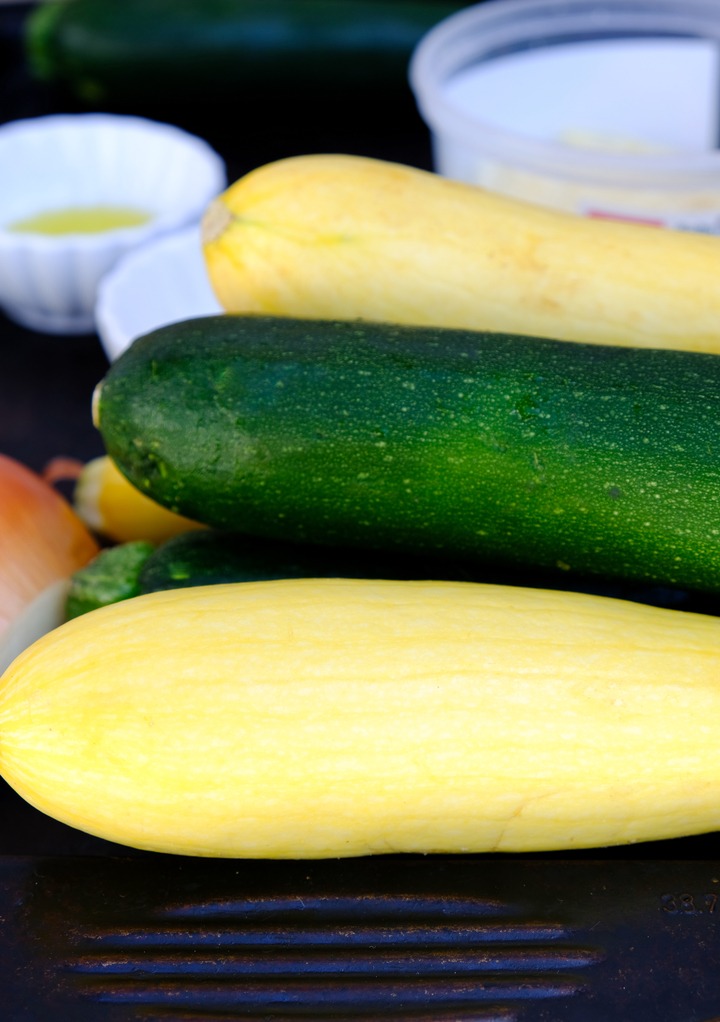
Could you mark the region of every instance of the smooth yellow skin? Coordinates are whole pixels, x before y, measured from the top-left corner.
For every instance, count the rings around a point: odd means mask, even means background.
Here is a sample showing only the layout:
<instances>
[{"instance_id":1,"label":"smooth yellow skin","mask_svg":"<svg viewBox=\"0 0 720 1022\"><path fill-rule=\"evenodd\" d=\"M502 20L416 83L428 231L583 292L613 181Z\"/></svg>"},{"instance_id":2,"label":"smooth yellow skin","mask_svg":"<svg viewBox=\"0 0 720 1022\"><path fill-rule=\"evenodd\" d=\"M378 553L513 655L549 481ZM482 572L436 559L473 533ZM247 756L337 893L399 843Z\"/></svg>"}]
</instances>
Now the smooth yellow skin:
<instances>
[{"instance_id":1,"label":"smooth yellow skin","mask_svg":"<svg viewBox=\"0 0 720 1022\"><path fill-rule=\"evenodd\" d=\"M596 220L536 206L410 167L362 157L313 154L286 159L258 168L237 181L208 209L204 222L204 253L210 280L220 304L228 311L325 318L350 318L522 333L565 340L720 352L720 238L624 223Z\"/></svg>"},{"instance_id":2,"label":"smooth yellow skin","mask_svg":"<svg viewBox=\"0 0 720 1022\"><path fill-rule=\"evenodd\" d=\"M18 658L0 682L0 769L5 779L34 806L75 827L130 846L188 855L251 857L330 857L393 852L529 851L599 846L712 831L720 825L720 620L580 594L459 583L383 582L323 579L238 584L155 593L95 611L54 630Z\"/></svg>"},{"instance_id":3,"label":"smooth yellow skin","mask_svg":"<svg viewBox=\"0 0 720 1022\"><path fill-rule=\"evenodd\" d=\"M75 486L73 497L74 509L83 522L90 528L108 539L118 542L141 540L159 544L178 534L202 527L199 523L171 511L149 498L130 483L107 455L93 459L85 464Z\"/></svg>"}]
</instances>

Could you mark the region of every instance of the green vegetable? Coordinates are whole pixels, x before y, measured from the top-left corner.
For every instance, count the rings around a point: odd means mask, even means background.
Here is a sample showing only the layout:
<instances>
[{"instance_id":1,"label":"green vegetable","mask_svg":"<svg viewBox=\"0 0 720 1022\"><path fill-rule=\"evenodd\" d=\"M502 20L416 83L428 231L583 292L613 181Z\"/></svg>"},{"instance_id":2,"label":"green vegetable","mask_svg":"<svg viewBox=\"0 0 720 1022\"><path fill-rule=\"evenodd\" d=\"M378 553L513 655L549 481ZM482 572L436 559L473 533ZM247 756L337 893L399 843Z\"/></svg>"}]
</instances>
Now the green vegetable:
<instances>
[{"instance_id":1,"label":"green vegetable","mask_svg":"<svg viewBox=\"0 0 720 1022\"><path fill-rule=\"evenodd\" d=\"M407 557L380 552L372 554L352 548L336 548L289 542L209 529L180 534L162 544L140 567L138 582L140 591L144 593L167 589L209 584L257 581L285 578L324 577L386 578L395 580L439 578L471 581L473 574L460 563L451 564L429 557Z\"/></svg>"},{"instance_id":2,"label":"green vegetable","mask_svg":"<svg viewBox=\"0 0 720 1022\"><path fill-rule=\"evenodd\" d=\"M337 577L405 579L448 579L471 581L476 577L466 566L431 557L412 557L380 552L372 555L352 548L332 548L270 540L237 533L204 529L180 534L155 547L150 543L130 541L104 550L85 567L72 576L68 599L68 617L74 617L93 609L131 597L161 590L235 582L251 582L275 579L313 577Z\"/></svg>"},{"instance_id":3,"label":"green vegetable","mask_svg":"<svg viewBox=\"0 0 720 1022\"><path fill-rule=\"evenodd\" d=\"M390 85L407 90L407 66L413 48L428 30L462 4L441 1L375 0L45 0L27 20L26 39L29 64L37 77L68 85L80 98L94 103L138 99L146 104L190 98L197 102L222 98L231 117L259 99L246 91L261 85L280 90L288 87L331 86L334 94L347 87L371 85L376 91Z\"/></svg>"},{"instance_id":4,"label":"green vegetable","mask_svg":"<svg viewBox=\"0 0 720 1022\"><path fill-rule=\"evenodd\" d=\"M142 541L134 541L102 550L83 568L74 573L71 577L66 599L66 617L70 619L100 607L139 595L139 571L154 549L152 544Z\"/></svg>"},{"instance_id":5,"label":"green vegetable","mask_svg":"<svg viewBox=\"0 0 720 1022\"><path fill-rule=\"evenodd\" d=\"M84 569L75 572L70 590L72 617L104 605L135 596L162 590L208 585L296 578L329 577L404 580L436 580L479 581L558 589L561 579L551 572L529 574L430 556L406 556L385 551L366 551L287 542L205 528L176 535L157 547L132 541L104 551ZM697 607L698 595L671 589L634 587L617 582L604 584L582 586L584 591L656 605L709 611L707 607Z\"/></svg>"},{"instance_id":6,"label":"green vegetable","mask_svg":"<svg viewBox=\"0 0 720 1022\"><path fill-rule=\"evenodd\" d=\"M638 349L436 328L230 315L193 320L165 327L142 338L114 363L96 392L95 419L109 454L133 483L161 504L212 526L294 541L381 548L540 568L720 592L720 360L717 356L663 349Z\"/></svg>"}]
</instances>

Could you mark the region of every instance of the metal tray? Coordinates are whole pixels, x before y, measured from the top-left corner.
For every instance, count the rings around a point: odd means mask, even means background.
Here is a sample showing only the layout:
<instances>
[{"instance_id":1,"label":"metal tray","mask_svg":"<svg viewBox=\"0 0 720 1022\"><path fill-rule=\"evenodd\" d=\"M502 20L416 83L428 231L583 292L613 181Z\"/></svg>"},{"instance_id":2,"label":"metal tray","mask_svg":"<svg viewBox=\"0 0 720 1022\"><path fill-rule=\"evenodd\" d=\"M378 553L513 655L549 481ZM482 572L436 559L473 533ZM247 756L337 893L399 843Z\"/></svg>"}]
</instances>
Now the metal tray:
<instances>
[{"instance_id":1,"label":"metal tray","mask_svg":"<svg viewBox=\"0 0 720 1022\"><path fill-rule=\"evenodd\" d=\"M478 857L399 857L318 863L216 862L155 858L6 858L0 862L0 971L6 1020L49 1019L59 1022L278 1020L294 1019L414 1022L641 1022L717 1022L720 1013L718 915L720 872L708 863L503 861Z\"/></svg>"}]
</instances>

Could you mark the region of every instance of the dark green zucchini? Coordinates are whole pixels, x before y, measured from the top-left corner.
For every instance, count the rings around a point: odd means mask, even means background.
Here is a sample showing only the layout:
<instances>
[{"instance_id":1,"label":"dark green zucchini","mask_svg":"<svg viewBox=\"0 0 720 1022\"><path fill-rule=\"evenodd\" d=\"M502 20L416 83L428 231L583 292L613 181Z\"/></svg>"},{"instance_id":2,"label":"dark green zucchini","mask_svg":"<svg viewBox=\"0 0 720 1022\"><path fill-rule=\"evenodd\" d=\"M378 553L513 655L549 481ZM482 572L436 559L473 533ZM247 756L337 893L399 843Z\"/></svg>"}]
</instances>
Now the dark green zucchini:
<instances>
[{"instance_id":1,"label":"dark green zucchini","mask_svg":"<svg viewBox=\"0 0 720 1022\"><path fill-rule=\"evenodd\" d=\"M73 574L69 584L66 606L69 619L103 606L155 591L204 585L310 577L337 577L407 579L450 578L465 581L474 580L466 566L430 557L406 557L378 552L374 555L351 548L333 548L283 542L235 533L207 529L194 530L172 537L156 548L148 542L132 541L102 550L91 562Z\"/></svg>"},{"instance_id":2,"label":"dark green zucchini","mask_svg":"<svg viewBox=\"0 0 720 1022\"><path fill-rule=\"evenodd\" d=\"M381 552L372 554L352 548L335 548L263 539L259 537L208 529L190 531L167 540L140 565L138 577L139 592L145 593L172 588L233 582L245 582L287 578L318 577L339 577L404 579L453 578L459 580L472 580L473 576L466 566L429 557L413 557Z\"/></svg>"},{"instance_id":3,"label":"dark green zucchini","mask_svg":"<svg viewBox=\"0 0 720 1022\"><path fill-rule=\"evenodd\" d=\"M140 595L141 591L139 576L143 565L155 549L151 543L143 541L132 541L120 545L103 549L86 565L71 576L66 597L66 618L71 619L94 609Z\"/></svg>"},{"instance_id":4,"label":"dark green zucchini","mask_svg":"<svg viewBox=\"0 0 720 1022\"><path fill-rule=\"evenodd\" d=\"M428 556L405 556L395 553L299 544L209 529L191 531L172 537L156 548L148 542L132 541L102 550L91 562L71 576L67 597L67 617L72 618L109 604L156 591L197 586L308 577L336 577L432 580L481 581L558 589L564 582L558 572L532 573L489 568L457 560ZM584 591L668 607L690 607L714 612L718 608L697 607L697 595L670 589L648 588L640 589L619 583L597 584L581 586Z\"/></svg>"},{"instance_id":5,"label":"dark green zucchini","mask_svg":"<svg viewBox=\"0 0 720 1022\"><path fill-rule=\"evenodd\" d=\"M679 351L588 345L517 336L357 322L312 321L256 316L217 316L171 325L139 339L111 368L96 393L95 418L109 455L136 486L167 507L216 527L301 542L386 549L553 570L712 592L720 592L720 357Z\"/></svg>"},{"instance_id":6,"label":"dark green zucchini","mask_svg":"<svg viewBox=\"0 0 720 1022\"><path fill-rule=\"evenodd\" d=\"M312 86L330 89L335 97L344 89L371 85L376 91L389 86L407 88L407 66L414 46L430 28L463 4L440 0L433 2L399 0L153 0L45 0L26 21L26 43L29 66L38 78L68 86L82 99L96 104L112 101L142 100L146 106L190 99L202 105L222 99L224 115L229 119L264 101L257 88L296 89Z\"/></svg>"}]
</instances>

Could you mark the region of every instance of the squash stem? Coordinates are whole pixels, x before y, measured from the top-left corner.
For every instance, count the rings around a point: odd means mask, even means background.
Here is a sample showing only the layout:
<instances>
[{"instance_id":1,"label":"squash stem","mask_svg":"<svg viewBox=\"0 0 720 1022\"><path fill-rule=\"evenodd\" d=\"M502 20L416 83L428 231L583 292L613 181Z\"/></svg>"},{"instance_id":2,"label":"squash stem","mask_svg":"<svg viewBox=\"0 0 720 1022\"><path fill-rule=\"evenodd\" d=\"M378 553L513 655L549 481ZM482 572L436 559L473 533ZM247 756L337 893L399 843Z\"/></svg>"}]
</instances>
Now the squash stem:
<instances>
[{"instance_id":1,"label":"squash stem","mask_svg":"<svg viewBox=\"0 0 720 1022\"><path fill-rule=\"evenodd\" d=\"M216 199L210 204L203 217L201 227L201 240L203 246L208 245L222 236L230 225L233 219L232 213L220 199Z\"/></svg>"}]
</instances>

